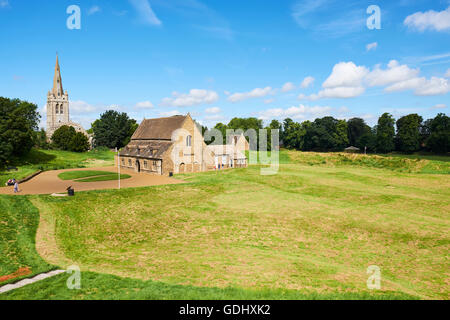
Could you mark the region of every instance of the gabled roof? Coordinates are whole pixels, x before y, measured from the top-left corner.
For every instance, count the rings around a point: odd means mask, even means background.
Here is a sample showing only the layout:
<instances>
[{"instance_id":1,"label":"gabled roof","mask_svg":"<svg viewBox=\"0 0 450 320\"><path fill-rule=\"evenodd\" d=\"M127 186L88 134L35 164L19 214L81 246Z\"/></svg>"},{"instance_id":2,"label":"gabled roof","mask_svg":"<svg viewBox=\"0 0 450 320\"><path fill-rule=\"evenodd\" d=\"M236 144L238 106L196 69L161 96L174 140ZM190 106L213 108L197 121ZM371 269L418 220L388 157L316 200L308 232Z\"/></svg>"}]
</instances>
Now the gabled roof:
<instances>
[{"instance_id":1,"label":"gabled roof","mask_svg":"<svg viewBox=\"0 0 450 320\"><path fill-rule=\"evenodd\" d=\"M181 127L187 116L179 115L170 117L151 119L144 119L140 125L131 138L131 140L171 140L173 132Z\"/></svg>"},{"instance_id":2,"label":"gabled roof","mask_svg":"<svg viewBox=\"0 0 450 320\"><path fill-rule=\"evenodd\" d=\"M153 159L162 159L163 154L166 152L173 143L173 142L169 141L135 140L129 143L126 147L121 150L120 156L127 156L144 158Z\"/></svg>"}]
</instances>

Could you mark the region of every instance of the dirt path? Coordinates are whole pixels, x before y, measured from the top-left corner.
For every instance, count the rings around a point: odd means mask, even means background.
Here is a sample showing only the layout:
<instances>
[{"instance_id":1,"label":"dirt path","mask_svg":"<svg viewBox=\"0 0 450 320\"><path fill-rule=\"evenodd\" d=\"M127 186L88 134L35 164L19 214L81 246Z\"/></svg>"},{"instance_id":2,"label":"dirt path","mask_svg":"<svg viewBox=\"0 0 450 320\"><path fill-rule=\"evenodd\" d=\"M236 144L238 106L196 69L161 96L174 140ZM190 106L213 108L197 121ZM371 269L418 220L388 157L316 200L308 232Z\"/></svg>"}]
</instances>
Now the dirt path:
<instances>
[{"instance_id":1,"label":"dirt path","mask_svg":"<svg viewBox=\"0 0 450 320\"><path fill-rule=\"evenodd\" d=\"M72 186L75 190L75 192L80 191L111 189L118 189L118 180L93 182L79 182L72 180L67 180L65 181L58 178L58 175L63 172L70 171L90 170L101 171L117 172L117 167L101 167L99 168L89 168L71 169L47 171L42 173L29 181L19 185L19 191L18 195L41 194L64 193L66 192L67 187ZM143 173L137 173L133 171L121 169L121 174L127 174L131 176L129 179L121 180L121 188L140 187L158 185L185 183L183 181L168 177ZM13 187L0 187L0 194L14 194Z\"/></svg>"}]
</instances>

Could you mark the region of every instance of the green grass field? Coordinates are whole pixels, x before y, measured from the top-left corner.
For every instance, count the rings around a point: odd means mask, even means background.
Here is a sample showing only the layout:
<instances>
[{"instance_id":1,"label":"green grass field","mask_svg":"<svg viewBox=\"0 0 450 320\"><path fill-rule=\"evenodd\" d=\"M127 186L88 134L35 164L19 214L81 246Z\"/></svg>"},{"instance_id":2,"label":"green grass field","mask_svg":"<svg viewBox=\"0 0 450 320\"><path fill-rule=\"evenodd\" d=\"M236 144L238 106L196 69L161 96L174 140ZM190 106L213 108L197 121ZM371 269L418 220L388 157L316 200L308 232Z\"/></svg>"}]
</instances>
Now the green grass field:
<instances>
[{"instance_id":1,"label":"green grass field","mask_svg":"<svg viewBox=\"0 0 450 320\"><path fill-rule=\"evenodd\" d=\"M307 153L283 150L279 155L283 160L277 175L260 176L260 166L203 173L176 175L190 183L185 184L105 191L78 192L74 198L55 198L48 196L30 196L26 197L38 210L44 221L53 221L53 225L40 225L45 230L51 230L56 246L41 255L50 264L65 267L74 263L82 268L82 291L73 292L64 287L64 274L1 296L0 299L165 299L169 298L242 299L449 299L448 279L450 267L448 256L450 245L450 180L448 174L448 162L438 158L421 159L377 156ZM375 264L381 268L381 290L368 290L366 268Z\"/></svg>"},{"instance_id":2,"label":"green grass field","mask_svg":"<svg viewBox=\"0 0 450 320\"><path fill-rule=\"evenodd\" d=\"M95 170L84 170L80 171L69 171L58 174L58 178L65 180L75 180L78 182L94 182L103 181L118 180L118 174L114 172L101 171ZM121 174L120 177L122 180L131 178L131 176L127 174Z\"/></svg>"},{"instance_id":3,"label":"green grass field","mask_svg":"<svg viewBox=\"0 0 450 320\"><path fill-rule=\"evenodd\" d=\"M35 243L36 230L39 222L39 212L26 197L1 196L0 199L0 249L1 256L0 263L0 277L12 274L21 268L29 268L32 273L28 276L43 272L48 271L54 268L43 260L36 252ZM0 282L1 285L16 281L24 277L17 278Z\"/></svg>"},{"instance_id":4,"label":"green grass field","mask_svg":"<svg viewBox=\"0 0 450 320\"><path fill-rule=\"evenodd\" d=\"M0 187L5 185L6 181L11 178L19 180L29 176L39 170L47 171L48 170L53 170L75 168L82 168L95 167L110 166L114 165L114 153L108 150L94 150L83 153L77 153L65 151L53 150L39 150L33 149L25 158L13 160L8 166L14 166L18 168L18 171L0 171Z\"/></svg>"}]
</instances>

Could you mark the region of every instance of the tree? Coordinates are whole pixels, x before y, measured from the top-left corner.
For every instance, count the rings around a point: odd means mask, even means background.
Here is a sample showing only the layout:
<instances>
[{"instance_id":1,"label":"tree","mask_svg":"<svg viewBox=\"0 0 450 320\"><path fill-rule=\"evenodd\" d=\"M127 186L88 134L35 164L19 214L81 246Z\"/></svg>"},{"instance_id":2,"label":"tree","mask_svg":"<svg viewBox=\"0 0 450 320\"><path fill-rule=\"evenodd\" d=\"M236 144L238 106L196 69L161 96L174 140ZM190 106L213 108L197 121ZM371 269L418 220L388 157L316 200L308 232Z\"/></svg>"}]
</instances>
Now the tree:
<instances>
[{"instance_id":1,"label":"tree","mask_svg":"<svg viewBox=\"0 0 450 320\"><path fill-rule=\"evenodd\" d=\"M367 133L367 125L363 119L361 118L352 118L347 121L348 130L348 141L351 146L357 146L359 140L362 135Z\"/></svg>"},{"instance_id":2,"label":"tree","mask_svg":"<svg viewBox=\"0 0 450 320\"><path fill-rule=\"evenodd\" d=\"M250 129L254 129L257 132L261 129L263 128L262 120L252 117L248 118L233 118L228 124L228 128L236 130L240 129L244 131L244 132Z\"/></svg>"},{"instance_id":3,"label":"tree","mask_svg":"<svg viewBox=\"0 0 450 320\"><path fill-rule=\"evenodd\" d=\"M216 144L226 144L226 131L228 128L225 124L221 123L217 123L214 128L220 131L222 135L222 141L217 141L216 143L215 138L210 140L212 140L213 141L208 141L208 144L210 144L214 142Z\"/></svg>"},{"instance_id":4,"label":"tree","mask_svg":"<svg viewBox=\"0 0 450 320\"><path fill-rule=\"evenodd\" d=\"M39 115L36 105L28 102L17 99L11 99L0 97L0 166L4 166L12 157L19 157L29 152L33 146L34 140L33 142L34 131L38 129Z\"/></svg>"},{"instance_id":5,"label":"tree","mask_svg":"<svg viewBox=\"0 0 450 320\"><path fill-rule=\"evenodd\" d=\"M347 121L343 120L338 120L336 127L336 134L335 132L336 140L336 149L341 150L339 149L343 149L348 146L349 142L348 133L348 125Z\"/></svg>"},{"instance_id":6,"label":"tree","mask_svg":"<svg viewBox=\"0 0 450 320\"><path fill-rule=\"evenodd\" d=\"M397 134L396 138L397 150L408 153L412 153L420 149L420 128L423 120L422 117L417 114L409 114L409 115L402 117L396 121L397 129Z\"/></svg>"},{"instance_id":7,"label":"tree","mask_svg":"<svg viewBox=\"0 0 450 320\"><path fill-rule=\"evenodd\" d=\"M92 128L94 133L94 139L97 146L102 146L110 148L122 148L130 141L131 137L138 126L135 120L129 118L126 113L120 113L113 110L109 110L102 114L101 117L92 124Z\"/></svg>"},{"instance_id":8,"label":"tree","mask_svg":"<svg viewBox=\"0 0 450 320\"><path fill-rule=\"evenodd\" d=\"M376 132L376 151L382 153L389 153L395 149L394 137L395 139L395 127L394 129L395 120L390 113L385 113L379 117Z\"/></svg>"},{"instance_id":9,"label":"tree","mask_svg":"<svg viewBox=\"0 0 450 320\"><path fill-rule=\"evenodd\" d=\"M303 137L306 132L302 129L302 125L296 122L289 118L286 118L283 122L283 128L281 136L283 143L284 147L291 149L295 149L300 150L303 146Z\"/></svg>"},{"instance_id":10,"label":"tree","mask_svg":"<svg viewBox=\"0 0 450 320\"><path fill-rule=\"evenodd\" d=\"M63 125L54 132L51 139L53 145L57 148L61 150L77 152L84 152L89 150L89 142L87 136L80 132L76 132L76 131L72 126Z\"/></svg>"},{"instance_id":11,"label":"tree","mask_svg":"<svg viewBox=\"0 0 450 320\"><path fill-rule=\"evenodd\" d=\"M450 118L443 113L439 113L435 118L430 121L429 125L429 129L430 133L428 138L426 142L428 148L432 151L436 153L445 153L450 152Z\"/></svg>"},{"instance_id":12,"label":"tree","mask_svg":"<svg viewBox=\"0 0 450 320\"><path fill-rule=\"evenodd\" d=\"M304 150L327 151L337 151L342 150L346 144L346 140L343 136L347 136L347 129L343 124L342 120L338 120L332 117L328 116L320 119L316 119L307 129L304 138Z\"/></svg>"},{"instance_id":13,"label":"tree","mask_svg":"<svg viewBox=\"0 0 450 320\"><path fill-rule=\"evenodd\" d=\"M53 146L57 148L58 149L68 151L71 149L71 142L76 133L76 131L73 127L65 125L63 125L54 132L51 138Z\"/></svg>"},{"instance_id":14,"label":"tree","mask_svg":"<svg viewBox=\"0 0 450 320\"><path fill-rule=\"evenodd\" d=\"M41 149L49 149L50 145L48 141L46 133L44 129L43 128L39 131L35 131L34 134L33 139L34 143L34 147Z\"/></svg>"},{"instance_id":15,"label":"tree","mask_svg":"<svg viewBox=\"0 0 450 320\"><path fill-rule=\"evenodd\" d=\"M84 152L88 151L90 147L88 137L84 134L81 132L76 132L74 136L72 138L70 142L69 150L75 152Z\"/></svg>"},{"instance_id":16,"label":"tree","mask_svg":"<svg viewBox=\"0 0 450 320\"><path fill-rule=\"evenodd\" d=\"M364 133L359 137L358 142L356 146L362 150L366 150L369 152L374 152L376 151L377 141L377 129L376 125L372 130L369 126L366 126Z\"/></svg>"}]
</instances>

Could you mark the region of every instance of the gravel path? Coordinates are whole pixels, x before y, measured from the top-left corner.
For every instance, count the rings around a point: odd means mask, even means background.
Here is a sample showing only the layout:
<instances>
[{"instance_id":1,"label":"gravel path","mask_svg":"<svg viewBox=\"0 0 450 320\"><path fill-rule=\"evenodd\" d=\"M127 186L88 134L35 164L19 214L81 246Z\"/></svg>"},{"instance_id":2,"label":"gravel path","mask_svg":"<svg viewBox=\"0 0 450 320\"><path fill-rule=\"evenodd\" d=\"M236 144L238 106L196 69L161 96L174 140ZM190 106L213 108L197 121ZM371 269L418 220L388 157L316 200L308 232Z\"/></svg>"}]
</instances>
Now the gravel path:
<instances>
[{"instance_id":1,"label":"gravel path","mask_svg":"<svg viewBox=\"0 0 450 320\"><path fill-rule=\"evenodd\" d=\"M75 190L75 192L80 191L111 189L118 189L118 180L93 182L79 182L71 180L62 180L57 176L61 173L67 171L86 170L105 171L116 172L118 167L101 167L99 168L89 168L71 169L47 171L40 174L29 181L19 185L19 191L18 195L41 194L65 193L68 186L72 186ZM139 173L129 170L122 169L120 174L127 174L131 176L129 179L121 180L121 188L140 187L158 185L184 183L183 181L167 177L154 174ZM12 187L0 187L0 194L14 194Z\"/></svg>"}]
</instances>

